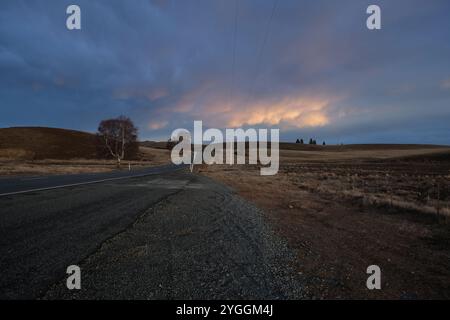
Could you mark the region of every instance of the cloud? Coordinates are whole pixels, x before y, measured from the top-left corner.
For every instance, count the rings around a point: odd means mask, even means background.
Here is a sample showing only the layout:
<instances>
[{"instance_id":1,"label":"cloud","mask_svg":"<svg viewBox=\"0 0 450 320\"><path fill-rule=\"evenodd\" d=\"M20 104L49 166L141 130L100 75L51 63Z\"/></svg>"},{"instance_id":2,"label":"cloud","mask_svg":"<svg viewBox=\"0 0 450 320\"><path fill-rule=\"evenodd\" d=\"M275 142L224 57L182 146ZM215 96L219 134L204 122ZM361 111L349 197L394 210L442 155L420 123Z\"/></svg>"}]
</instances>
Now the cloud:
<instances>
[{"instance_id":1,"label":"cloud","mask_svg":"<svg viewBox=\"0 0 450 320\"><path fill-rule=\"evenodd\" d=\"M442 81L441 86L443 89L450 89L450 79L445 79L447 80Z\"/></svg>"},{"instance_id":2,"label":"cloud","mask_svg":"<svg viewBox=\"0 0 450 320\"><path fill-rule=\"evenodd\" d=\"M245 107L241 110L235 108L230 114L227 126L237 127L246 125L253 126L260 125L277 126L282 125L299 128L323 126L329 123L330 120L326 114L327 101L323 101L306 98L298 98L288 97L276 102L267 102L263 101L259 103Z\"/></svg>"},{"instance_id":3,"label":"cloud","mask_svg":"<svg viewBox=\"0 0 450 320\"><path fill-rule=\"evenodd\" d=\"M139 126L142 139L168 135L173 128L185 127L197 119L212 127L263 126L281 127L281 138L306 132L326 137L327 141L353 139L365 142L364 129L385 133L387 124L394 125L391 119L398 119L395 123L406 137L412 130L419 131L425 136L440 137L436 127L422 120L426 116L437 121L450 118L448 88L449 61L450 48L447 44L449 37L450 4L444 0L436 0L424 7L420 0L379 1L383 12L383 29L379 32L369 32L365 26L367 2L357 0L335 1L280 0L269 25L274 0L249 0L240 2L235 34L235 6L233 1L219 0L180 1L158 0L135 0L127 2L121 0L77 1L82 10L82 31L70 32L65 27L65 10L71 1L29 1L3 0L0 13L0 126L35 125L62 127L94 131L100 120L123 114L130 116ZM447 141L444 135L435 141Z\"/></svg>"},{"instance_id":4,"label":"cloud","mask_svg":"<svg viewBox=\"0 0 450 320\"><path fill-rule=\"evenodd\" d=\"M151 130L159 130L164 128L168 125L168 121L153 121L148 124L148 128Z\"/></svg>"}]
</instances>

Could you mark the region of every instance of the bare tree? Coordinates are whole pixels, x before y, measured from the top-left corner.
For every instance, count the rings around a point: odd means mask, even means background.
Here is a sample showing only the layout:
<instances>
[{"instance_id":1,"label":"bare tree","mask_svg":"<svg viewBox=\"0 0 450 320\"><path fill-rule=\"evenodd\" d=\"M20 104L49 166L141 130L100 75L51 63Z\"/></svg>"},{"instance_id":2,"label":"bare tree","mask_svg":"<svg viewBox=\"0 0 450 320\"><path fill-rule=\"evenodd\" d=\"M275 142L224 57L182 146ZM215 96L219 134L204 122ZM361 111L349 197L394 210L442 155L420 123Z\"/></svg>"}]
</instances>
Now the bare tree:
<instances>
[{"instance_id":1,"label":"bare tree","mask_svg":"<svg viewBox=\"0 0 450 320\"><path fill-rule=\"evenodd\" d=\"M131 158L136 155L138 150L137 137L137 129L129 117L119 116L118 118L105 120L101 121L99 125L97 134L100 138L104 147L109 155L116 159L119 168L124 157Z\"/></svg>"}]
</instances>

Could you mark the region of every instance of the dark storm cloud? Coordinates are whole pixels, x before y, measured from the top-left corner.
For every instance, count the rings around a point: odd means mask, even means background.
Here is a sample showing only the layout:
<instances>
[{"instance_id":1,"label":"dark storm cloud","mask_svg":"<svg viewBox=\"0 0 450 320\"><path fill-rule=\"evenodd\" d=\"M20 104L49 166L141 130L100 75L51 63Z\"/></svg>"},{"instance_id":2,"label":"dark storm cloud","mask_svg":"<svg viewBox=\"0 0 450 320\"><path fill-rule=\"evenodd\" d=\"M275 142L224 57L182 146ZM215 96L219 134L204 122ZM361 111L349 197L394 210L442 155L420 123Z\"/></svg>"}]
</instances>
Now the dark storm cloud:
<instances>
[{"instance_id":1,"label":"dark storm cloud","mask_svg":"<svg viewBox=\"0 0 450 320\"><path fill-rule=\"evenodd\" d=\"M31 1L5 0L0 5L0 126L33 125L64 127L93 131L101 119L122 114L129 115L140 126L141 138L166 138L172 129L191 125L193 119L204 120L206 126L273 126L282 128L282 138L287 139L311 135L332 142L410 142L449 143L450 131L450 4L446 0L422 1L361 1L237 0L222 0L186 1L157 0L109 1ZM82 31L68 31L65 26L66 7L74 2L82 8ZM367 5L376 3L381 6L383 28L379 31L369 31L365 26Z\"/></svg>"}]
</instances>

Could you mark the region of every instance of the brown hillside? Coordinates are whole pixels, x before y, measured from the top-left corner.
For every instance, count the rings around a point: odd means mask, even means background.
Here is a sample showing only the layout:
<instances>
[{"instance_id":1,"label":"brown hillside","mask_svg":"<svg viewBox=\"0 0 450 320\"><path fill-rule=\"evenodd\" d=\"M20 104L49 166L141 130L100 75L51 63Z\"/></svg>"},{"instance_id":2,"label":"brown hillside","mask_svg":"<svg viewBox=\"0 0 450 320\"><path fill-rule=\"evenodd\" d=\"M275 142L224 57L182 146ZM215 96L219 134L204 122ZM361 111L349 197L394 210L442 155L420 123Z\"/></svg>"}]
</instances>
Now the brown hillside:
<instances>
[{"instance_id":1,"label":"brown hillside","mask_svg":"<svg viewBox=\"0 0 450 320\"><path fill-rule=\"evenodd\" d=\"M141 143L140 141L140 146L143 147L147 147L157 149L167 149L167 142L146 141L142 141Z\"/></svg>"},{"instance_id":2,"label":"brown hillside","mask_svg":"<svg viewBox=\"0 0 450 320\"><path fill-rule=\"evenodd\" d=\"M0 157L30 159L71 159L78 158L91 159L96 158L96 138L94 134L72 130L38 127L13 127L0 129Z\"/></svg>"},{"instance_id":3,"label":"brown hillside","mask_svg":"<svg viewBox=\"0 0 450 320\"><path fill-rule=\"evenodd\" d=\"M351 151L360 151L401 150L433 149L444 148L448 148L449 146L430 145L412 144L359 144L337 145L329 145L323 146L320 144L316 145L302 144L292 143L280 142L280 149L285 150L313 151L328 151L332 152L334 151L338 152Z\"/></svg>"}]
</instances>

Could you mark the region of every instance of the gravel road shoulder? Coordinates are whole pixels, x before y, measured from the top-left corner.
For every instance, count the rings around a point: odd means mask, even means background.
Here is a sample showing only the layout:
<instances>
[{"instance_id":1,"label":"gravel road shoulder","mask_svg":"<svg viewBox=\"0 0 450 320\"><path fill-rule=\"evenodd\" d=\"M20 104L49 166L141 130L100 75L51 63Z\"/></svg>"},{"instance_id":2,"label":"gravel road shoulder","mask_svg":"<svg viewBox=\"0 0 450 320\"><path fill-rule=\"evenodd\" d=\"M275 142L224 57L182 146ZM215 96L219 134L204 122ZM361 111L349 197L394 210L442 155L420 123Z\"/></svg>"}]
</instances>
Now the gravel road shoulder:
<instances>
[{"instance_id":1,"label":"gravel road shoulder","mask_svg":"<svg viewBox=\"0 0 450 320\"><path fill-rule=\"evenodd\" d=\"M228 188L206 177L194 175L187 179L184 187L178 192L169 196L148 210L129 228L104 243L99 250L80 263L82 290L68 290L65 285L65 275L61 275L61 282L53 286L45 295L44 299L247 299L298 299L304 296L301 275L296 274L291 267L294 256L283 241L276 236L265 222L262 213L254 206L241 198Z\"/></svg>"}]
</instances>

